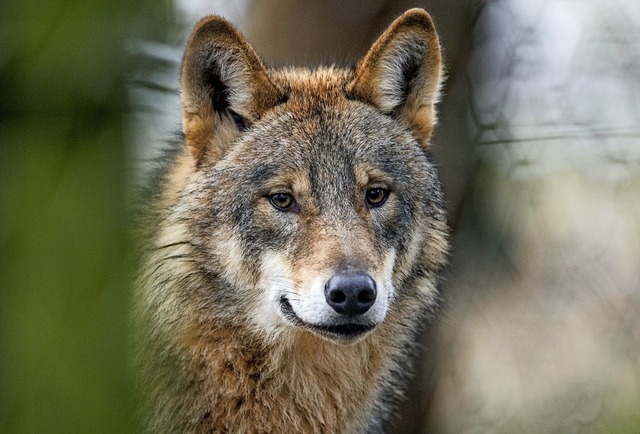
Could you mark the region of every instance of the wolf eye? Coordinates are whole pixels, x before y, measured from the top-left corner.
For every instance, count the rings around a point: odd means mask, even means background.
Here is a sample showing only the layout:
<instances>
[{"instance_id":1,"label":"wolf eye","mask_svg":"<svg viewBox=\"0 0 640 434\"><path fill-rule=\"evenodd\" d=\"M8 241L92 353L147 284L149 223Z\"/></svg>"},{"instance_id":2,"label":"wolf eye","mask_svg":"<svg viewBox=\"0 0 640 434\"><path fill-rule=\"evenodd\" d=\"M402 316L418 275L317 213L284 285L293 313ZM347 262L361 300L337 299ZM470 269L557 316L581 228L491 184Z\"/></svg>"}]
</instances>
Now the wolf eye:
<instances>
[{"instance_id":1,"label":"wolf eye","mask_svg":"<svg viewBox=\"0 0 640 434\"><path fill-rule=\"evenodd\" d=\"M281 211L287 211L298 212L298 207L294 197L289 193L276 193L268 196L270 202L273 207Z\"/></svg>"},{"instance_id":2,"label":"wolf eye","mask_svg":"<svg viewBox=\"0 0 640 434\"><path fill-rule=\"evenodd\" d=\"M388 198L389 192L386 188L377 187L375 188L371 188L366 191L366 202L369 207L378 207L385 203L386 199Z\"/></svg>"}]
</instances>

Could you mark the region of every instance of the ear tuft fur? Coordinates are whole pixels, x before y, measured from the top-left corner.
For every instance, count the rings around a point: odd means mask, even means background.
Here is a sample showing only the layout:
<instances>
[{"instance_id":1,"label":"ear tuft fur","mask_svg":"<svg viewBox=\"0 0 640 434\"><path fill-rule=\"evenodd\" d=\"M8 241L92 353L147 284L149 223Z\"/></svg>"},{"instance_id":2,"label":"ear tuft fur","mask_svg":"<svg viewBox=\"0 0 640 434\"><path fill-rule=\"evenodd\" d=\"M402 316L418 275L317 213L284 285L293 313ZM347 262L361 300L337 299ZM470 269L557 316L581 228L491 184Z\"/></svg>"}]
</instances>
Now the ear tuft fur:
<instances>
[{"instance_id":1,"label":"ear tuft fur","mask_svg":"<svg viewBox=\"0 0 640 434\"><path fill-rule=\"evenodd\" d=\"M423 146L428 145L436 119L435 106L437 102L442 78L440 45L432 20L426 11L416 8L406 12L394 21L378 39L356 67L355 77L347 89L353 98L369 103L381 111L403 119Z\"/></svg>"},{"instance_id":2,"label":"ear tuft fur","mask_svg":"<svg viewBox=\"0 0 640 434\"><path fill-rule=\"evenodd\" d=\"M239 32L225 19L215 16L210 16L202 19L195 27L188 42L182 64L181 83L183 126L185 140L197 163L206 154L215 161L223 155L227 145L241 132L259 118L264 111L278 104L283 99L283 93L270 79L267 72L257 55Z\"/></svg>"}]
</instances>

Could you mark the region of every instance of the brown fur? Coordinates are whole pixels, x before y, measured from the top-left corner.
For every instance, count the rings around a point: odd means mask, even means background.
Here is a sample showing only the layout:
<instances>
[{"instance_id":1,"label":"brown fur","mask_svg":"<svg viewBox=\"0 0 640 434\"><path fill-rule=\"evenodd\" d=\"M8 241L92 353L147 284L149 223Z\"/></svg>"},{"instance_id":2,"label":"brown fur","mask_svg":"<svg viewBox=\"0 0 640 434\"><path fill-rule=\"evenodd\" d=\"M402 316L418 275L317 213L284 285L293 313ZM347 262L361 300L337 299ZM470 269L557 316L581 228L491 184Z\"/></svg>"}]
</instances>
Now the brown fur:
<instances>
[{"instance_id":1,"label":"brown fur","mask_svg":"<svg viewBox=\"0 0 640 434\"><path fill-rule=\"evenodd\" d=\"M442 69L439 41L433 24L429 16L417 8L404 13L401 20L397 20L387 29L357 66L355 79L349 84L349 90L358 97L369 102L384 112L391 112L400 109L401 113L423 145L427 147L435 122L435 105L442 79ZM413 85L408 88L404 97L385 88L383 83L400 79L403 74L414 74Z\"/></svg>"},{"instance_id":2,"label":"brown fur","mask_svg":"<svg viewBox=\"0 0 640 434\"><path fill-rule=\"evenodd\" d=\"M249 45L230 24L218 17L206 17L194 29L185 53L182 72L183 125L186 145L170 161L143 223L144 259L137 287L141 383L145 397L145 425L150 432L343 433L380 430L402 392L413 338L426 314L436 305L436 274L444 263L448 242L440 188L433 168L425 155L435 117L434 106L440 81L440 58L437 37L429 16L422 10L411 10L396 20L353 71L333 68L266 70ZM342 267L366 271L378 283L384 318L369 332L346 343L320 334L299 317L292 322L274 314L269 287L282 291L298 309L314 309L310 301L317 281L324 282ZM287 213L276 211L265 197L283 189L294 194L301 210ZM372 211L362 199L367 189L381 185L393 190L382 208ZM344 139L360 160L342 155L333 145ZM390 166L386 170L367 160L387 151ZM249 195L256 195L250 206L245 204ZM394 226L407 229L395 234ZM269 173L270 165L280 169Z\"/></svg>"}]
</instances>

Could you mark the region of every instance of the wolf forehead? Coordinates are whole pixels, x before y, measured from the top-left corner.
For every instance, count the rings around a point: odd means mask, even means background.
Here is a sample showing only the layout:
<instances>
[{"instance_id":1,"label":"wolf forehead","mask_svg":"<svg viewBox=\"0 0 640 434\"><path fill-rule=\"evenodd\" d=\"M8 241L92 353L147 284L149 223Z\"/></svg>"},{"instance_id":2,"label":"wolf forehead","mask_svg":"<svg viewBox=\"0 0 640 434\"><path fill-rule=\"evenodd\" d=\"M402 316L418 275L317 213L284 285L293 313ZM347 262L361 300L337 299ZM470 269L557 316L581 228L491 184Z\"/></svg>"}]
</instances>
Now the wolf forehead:
<instances>
[{"instance_id":1,"label":"wolf forehead","mask_svg":"<svg viewBox=\"0 0 640 434\"><path fill-rule=\"evenodd\" d=\"M314 104L312 101L321 101L325 103L337 103L349 96L348 85L354 77L354 67L348 68L341 68L333 66L319 66L313 69L301 67L292 67L277 69L268 69L268 75L276 85L283 93L283 101L291 101L298 107L302 109Z\"/></svg>"},{"instance_id":2,"label":"wolf forehead","mask_svg":"<svg viewBox=\"0 0 640 434\"><path fill-rule=\"evenodd\" d=\"M279 104L264 111L234 142L229 157L236 159L239 153L262 157L264 162L276 161L286 166L288 159L295 159L297 165L303 161L325 164L338 163L334 157L339 156L352 162L378 166L391 173L398 170L393 163L405 164L429 159L431 152L418 144L408 127L389 114L383 113L370 104L352 98L346 86L353 78L353 71L331 67L320 67L312 70L304 68L277 70L269 70L271 80L282 92L283 97Z\"/></svg>"},{"instance_id":3,"label":"wolf forehead","mask_svg":"<svg viewBox=\"0 0 640 434\"><path fill-rule=\"evenodd\" d=\"M226 172L229 176L244 179L249 186L284 187L311 189L332 187L340 189L356 189L375 184L394 189L427 187L430 181L436 180L428 175L434 170L428 151L418 145L410 133L391 118L362 103L337 96L329 102L326 96L305 96L298 105L293 95L292 99L272 109L245 131L229 152L216 166L215 173Z\"/></svg>"}]
</instances>

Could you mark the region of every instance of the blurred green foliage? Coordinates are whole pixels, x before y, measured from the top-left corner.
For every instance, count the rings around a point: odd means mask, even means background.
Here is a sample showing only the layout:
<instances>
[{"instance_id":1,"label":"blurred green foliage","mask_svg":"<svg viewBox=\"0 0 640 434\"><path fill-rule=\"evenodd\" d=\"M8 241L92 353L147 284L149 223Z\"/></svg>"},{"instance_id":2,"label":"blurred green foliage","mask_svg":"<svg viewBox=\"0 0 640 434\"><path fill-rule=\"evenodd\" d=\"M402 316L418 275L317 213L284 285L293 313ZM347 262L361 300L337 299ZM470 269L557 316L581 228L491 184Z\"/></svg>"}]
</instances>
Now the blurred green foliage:
<instances>
[{"instance_id":1,"label":"blurred green foliage","mask_svg":"<svg viewBox=\"0 0 640 434\"><path fill-rule=\"evenodd\" d=\"M130 219L127 203L128 156L124 127L128 111L125 84L132 61L126 49L140 39L162 39L170 3L145 0L4 0L0 9L0 225L0 433L48 433L135 432L135 396L129 364L128 322L130 301L131 260Z\"/></svg>"}]
</instances>

